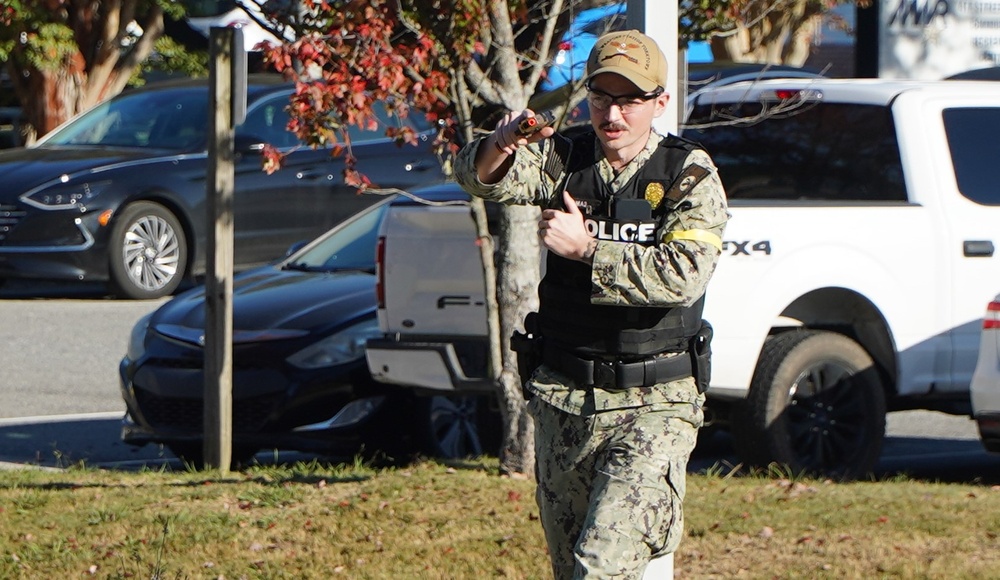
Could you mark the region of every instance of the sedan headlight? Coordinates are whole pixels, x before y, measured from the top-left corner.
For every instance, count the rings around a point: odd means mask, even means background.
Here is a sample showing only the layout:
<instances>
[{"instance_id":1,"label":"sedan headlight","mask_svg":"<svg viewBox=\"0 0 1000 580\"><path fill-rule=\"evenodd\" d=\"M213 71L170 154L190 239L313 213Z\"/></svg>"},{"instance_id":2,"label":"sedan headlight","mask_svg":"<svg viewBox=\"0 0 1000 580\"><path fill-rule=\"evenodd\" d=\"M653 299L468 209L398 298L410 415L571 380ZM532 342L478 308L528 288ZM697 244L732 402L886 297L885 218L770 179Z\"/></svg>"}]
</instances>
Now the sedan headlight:
<instances>
[{"instance_id":1,"label":"sedan headlight","mask_svg":"<svg viewBox=\"0 0 1000 580\"><path fill-rule=\"evenodd\" d=\"M127 346L126 357L133 362L139 359L145 351L145 340L149 327L149 322L153 313L149 313L138 320L133 327L131 331Z\"/></svg>"},{"instance_id":2,"label":"sedan headlight","mask_svg":"<svg viewBox=\"0 0 1000 580\"><path fill-rule=\"evenodd\" d=\"M380 336L377 320L373 318L354 325L305 348L286 359L291 364L300 369L314 369L334 366L357 360L364 356L364 348L368 339Z\"/></svg>"},{"instance_id":3,"label":"sedan headlight","mask_svg":"<svg viewBox=\"0 0 1000 580\"><path fill-rule=\"evenodd\" d=\"M58 184L46 185L23 194L20 198L23 202L39 208L51 210L79 207L94 198L111 183L110 181L96 182L82 182L70 184L66 184L67 177L63 176Z\"/></svg>"}]
</instances>

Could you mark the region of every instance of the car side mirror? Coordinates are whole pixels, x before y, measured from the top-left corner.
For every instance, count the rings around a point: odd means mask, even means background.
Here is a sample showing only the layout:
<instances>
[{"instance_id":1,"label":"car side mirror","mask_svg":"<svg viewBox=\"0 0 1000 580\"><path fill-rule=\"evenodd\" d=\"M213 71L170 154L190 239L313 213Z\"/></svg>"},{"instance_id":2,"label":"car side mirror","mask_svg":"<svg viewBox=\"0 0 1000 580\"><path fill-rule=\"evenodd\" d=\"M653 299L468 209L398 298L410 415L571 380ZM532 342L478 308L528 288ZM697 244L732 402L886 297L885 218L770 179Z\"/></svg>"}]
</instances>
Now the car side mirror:
<instances>
[{"instance_id":1,"label":"car side mirror","mask_svg":"<svg viewBox=\"0 0 1000 580\"><path fill-rule=\"evenodd\" d=\"M234 138L234 149L236 153L260 153L263 149L265 145L265 141L256 135L237 133Z\"/></svg>"},{"instance_id":2,"label":"car side mirror","mask_svg":"<svg viewBox=\"0 0 1000 580\"><path fill-rule=\"evenodd\" d=\"M301 240L292 244L285 253L284 256L286 258L297 252L307 245L309 241L307 240Z\"/></svg>"}]
</instances>

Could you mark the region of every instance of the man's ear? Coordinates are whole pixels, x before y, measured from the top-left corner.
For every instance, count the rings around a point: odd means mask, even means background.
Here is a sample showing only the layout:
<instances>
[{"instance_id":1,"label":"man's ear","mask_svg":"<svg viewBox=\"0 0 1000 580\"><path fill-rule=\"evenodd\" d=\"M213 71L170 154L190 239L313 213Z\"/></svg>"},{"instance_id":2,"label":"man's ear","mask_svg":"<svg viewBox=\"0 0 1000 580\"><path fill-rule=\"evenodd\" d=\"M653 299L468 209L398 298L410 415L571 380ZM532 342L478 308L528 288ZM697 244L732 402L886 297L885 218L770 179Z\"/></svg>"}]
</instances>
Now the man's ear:
<instances>
[{"instance_id":1,"label":"man's ear","mask_svg":"<svg viewBox=\"0 0 1000 580\"><path fill-rule=\"evenodd\" d=\"M658 96L657 96L655 100L654 117L660 117L665 111L670 99L670 95L665 92Z\"/></svg>"}]
</instances>

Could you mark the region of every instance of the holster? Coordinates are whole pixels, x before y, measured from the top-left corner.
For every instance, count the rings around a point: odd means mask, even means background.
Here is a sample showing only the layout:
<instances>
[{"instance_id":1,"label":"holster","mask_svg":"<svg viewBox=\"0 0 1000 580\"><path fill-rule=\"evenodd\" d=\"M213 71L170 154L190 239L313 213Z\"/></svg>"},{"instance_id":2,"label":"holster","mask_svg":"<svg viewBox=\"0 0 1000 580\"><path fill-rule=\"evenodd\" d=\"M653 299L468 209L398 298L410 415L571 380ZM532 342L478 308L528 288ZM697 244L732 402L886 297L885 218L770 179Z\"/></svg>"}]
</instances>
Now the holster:
<instances>
[{"instance_id":1,"label":"holster","mask_svg":"<svg viewBox=\"0 0 1000 580\"><path fill-rule=\"evenodd\" d=\"M518 372L524 398L527 400L531 398L531 394L525 387L534 372L542 363L542 338L538 332L537 321L537 313L531 312L526 315L524 323L525 333L515 331L510 340L511 349L516 353Z\"/></svg>"},{"instance_id":2,"label":"holster","mask_svg":"<svg viewBox=\"0 0 1000 580\"><path fill-rule=\"evenodd\" d=\"M697 387L699 393L703 393L709 388L711 377L711 342L714 333L711 325L707 320L702 320L701 326L698 332L690 339L689 348L691 360L692 373L695 379Z\"/></svg>"}]
</instances>

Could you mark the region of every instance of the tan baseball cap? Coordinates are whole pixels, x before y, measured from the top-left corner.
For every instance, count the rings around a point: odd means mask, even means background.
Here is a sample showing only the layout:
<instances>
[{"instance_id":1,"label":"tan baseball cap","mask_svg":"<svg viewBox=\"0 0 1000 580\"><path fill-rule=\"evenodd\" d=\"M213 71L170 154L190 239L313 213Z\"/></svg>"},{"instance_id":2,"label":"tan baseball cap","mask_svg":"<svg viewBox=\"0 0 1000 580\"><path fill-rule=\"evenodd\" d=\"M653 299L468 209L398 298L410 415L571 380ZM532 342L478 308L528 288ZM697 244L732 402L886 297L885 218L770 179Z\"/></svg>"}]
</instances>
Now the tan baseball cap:
<instances>
[{"instance_id":1,"label":"tan baseball cap","mask_svg":"<svg viewBox=\"0 0 1000 580\"><path fill-rule=\"evenodd\" d=\"M591 52L587 64L587 81L602 73L613 73L623 76L634 84L641 90L648 93L658 88L665 88L667 83L667 65L665 56L652 38L636 30L629 30L605 34L598 39Z\"/></svg>"}]
</instances>

